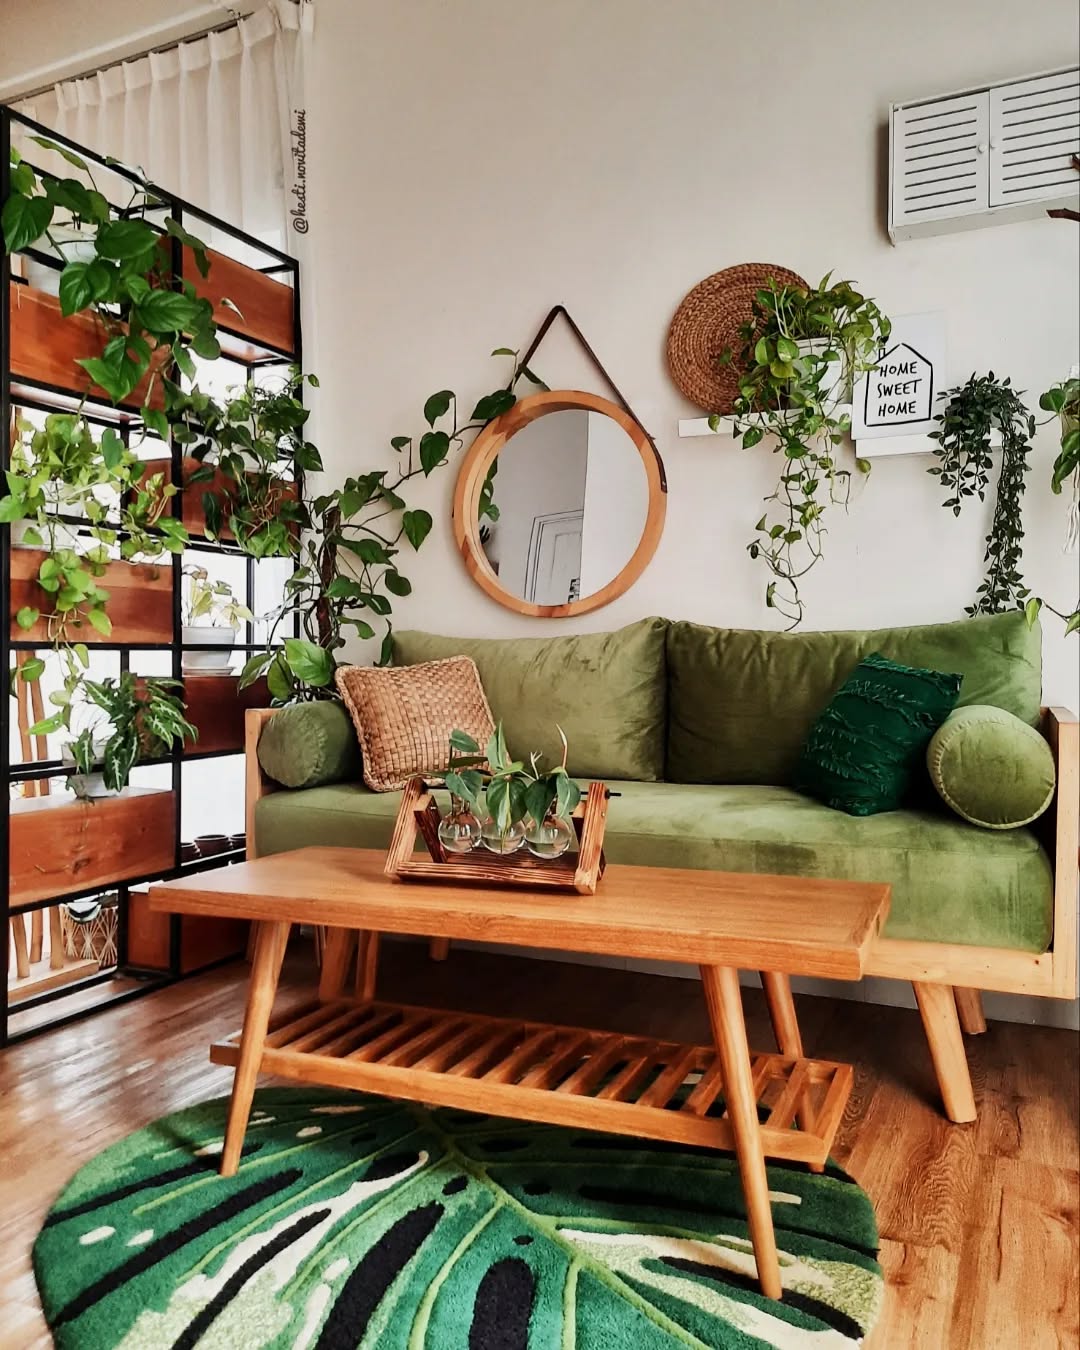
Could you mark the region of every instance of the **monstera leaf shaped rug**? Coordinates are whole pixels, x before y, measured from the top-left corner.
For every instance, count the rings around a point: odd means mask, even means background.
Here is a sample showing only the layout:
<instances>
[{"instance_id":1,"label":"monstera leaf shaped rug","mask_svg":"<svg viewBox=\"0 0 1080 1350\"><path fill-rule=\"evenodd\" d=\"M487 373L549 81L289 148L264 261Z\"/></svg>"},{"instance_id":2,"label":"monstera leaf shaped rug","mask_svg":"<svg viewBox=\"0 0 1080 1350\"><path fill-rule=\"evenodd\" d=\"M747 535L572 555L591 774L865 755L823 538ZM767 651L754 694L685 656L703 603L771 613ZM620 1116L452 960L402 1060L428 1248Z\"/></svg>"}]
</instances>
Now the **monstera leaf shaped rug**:
<instances>
[{"instance_id":1,"label":"monstera leaf shaped rug","mask_svg":"<svg viewBox=\"0 0 1080 1350\"><path fill-rule=\"evenodd\" d=\"M722 1347L830 1350L857 1345L876 1318L883 1296L874 1215L865 1193L838 1168L817 1176L793 1166L768 1169L785 1292L782 1302L767 1301L757 1290L737 1170L728 1155L319 1090L282 1089L259 1092L239 1173L226 1181L215 1173L227 1106L224 1099L173 1114L113 1145L80 1170L49 1214L33 1249L44 1312L60 1350L309 1350L661 1350Z\"/></svg>"}]
</instances>

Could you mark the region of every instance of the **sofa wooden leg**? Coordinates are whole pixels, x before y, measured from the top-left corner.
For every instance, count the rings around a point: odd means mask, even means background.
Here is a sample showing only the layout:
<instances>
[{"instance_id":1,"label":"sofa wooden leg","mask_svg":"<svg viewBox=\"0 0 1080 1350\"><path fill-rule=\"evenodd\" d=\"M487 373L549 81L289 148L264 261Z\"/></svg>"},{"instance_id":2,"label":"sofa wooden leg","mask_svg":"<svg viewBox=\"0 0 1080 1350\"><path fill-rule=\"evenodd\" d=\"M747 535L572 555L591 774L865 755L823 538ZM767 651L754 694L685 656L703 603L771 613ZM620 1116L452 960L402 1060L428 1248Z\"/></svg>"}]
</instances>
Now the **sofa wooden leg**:
<instances>
[{"instance_id":1,"label":"sofa wooden leg","mask_svg":"<svg viewBox=\"0 0 1080 1350\"><path fill-rule=\"evenodd\" d=\"M450 949L450 938L430 938L429 945L429 954L431 959L437 961L442 961L446 960Z\"/></svg>"},{"instance_id":2,"label":"sofa wooden leg","mask_svg":"<svg viewBox=\"0 0 1080 1350\"><path fill-rule=\"evenodd\" d=\"M946 1113L951 1122L962 1123L974 1121L977 1115L966 1056L952 987L947 985L913 982L914 991L926 1034Z\"/></svg>"},{"instance_id":3,"label":"sofa wooden leg","mask_svg":"<svg viewBox=\"0 0 1080 1350\"><path fill-rule=\"evenodd\" d=\"M968 1035L978 1035L986 1032L987 1026L982 1004L981 991L972 988L954 987L954 994L961 1030Z\"/></svg>"}]
</instances>

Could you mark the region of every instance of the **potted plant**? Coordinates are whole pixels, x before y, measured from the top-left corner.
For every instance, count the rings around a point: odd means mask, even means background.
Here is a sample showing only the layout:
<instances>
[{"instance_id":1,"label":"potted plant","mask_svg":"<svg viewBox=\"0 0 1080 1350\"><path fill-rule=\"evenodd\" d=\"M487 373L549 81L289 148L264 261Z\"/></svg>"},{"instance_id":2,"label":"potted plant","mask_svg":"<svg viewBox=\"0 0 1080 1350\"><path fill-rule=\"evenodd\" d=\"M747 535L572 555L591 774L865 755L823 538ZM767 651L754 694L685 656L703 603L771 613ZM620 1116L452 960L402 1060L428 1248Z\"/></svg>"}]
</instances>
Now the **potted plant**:
<instances>
[{"instance_id":1,"label":"potted plant","mask_svg":"<svg viewBox=\"0 0 1080 1350\"><path fill-rule=\"evenodd\" d=\"M455 852L464 851L459 844L480 842L492 852L503 855L515 852L524 845L538 858L548 859L562 856L574 838L570 818L581 797L580 787L566 772L567 741L560 727L559 733L563 746L563 763L550 770L541 770L539 754L531 754L528 762L511 760L500 721L481 756L479 744L467 733L455 729L450 738L450 766L443 779L452 796L451 810L440 826L440 839ZM463 815L461 804L467 804L472 821L480 818L477 832Z\"/></svg>"},{"instance_id":2,"label":"potted plant","mask_svg":"<svg viewBox=\"0 0 1080 1350\"><path fill-rule=\"evenodd\" d=\"M117 678L107 677L99 681L83 680L79 687L82 702L77 706L71 699L60 712L30 728L31 734L47 734L64 726L69 728L85 708L84 726L66 745L62 757L74 767L68 783L80 798L117 794L127 786L132 768L139 755L151 757L163 754L185 740L197 741L197 730L184 717L185 705L174 691L177 681L151 677L139 678L127 670Z\"/></svg>"},{"instance_id":3,"label":"potted plant","mask_svg":"<svg viewBox=\"0 0 1080 1350\"><path fill-rule=\"evenodd\" d=\"M779 485L766 500L767 509L755 526L755 538L746 546L752 558L763 560L772 574L764 599L796 627L804 614L799 582L822 557L825 532L824 518L828 504L848 505L851 471L842 465L837 448L850 430L850 400L856 377L875 366L892 325L875 304L846 281L833 282L829 273L815 288L771 284L755 293L750 319L740 328L741 352L725 351L722 361L738 361L741 373L735 405L735 433L749 449L771 436L774 450L782 455ZM856 459L855 465L861 473L869 473L869 461ZM714 415L709 422L715 431L720 419Z\"/></svg>"},{"instance_id":4,"label":"potted plant","mask_svg":"<svg viewBox=\"0 0 1080 1350\"><path fill-rule=\"evenodd\" d=\"M182 570L188 581L183 610L182 642L184 646L183 669L185 673L220 673L229 671L232 651L240 625L255 618L250 609L236 599L230 586L225 581L211 581L205 568L188 565ZM213 646L220 650L189 650L191 646L200 647Z\"/></svg>"},{"instance_id":5,"label":"potted plant","mask_svg":"<svg viewBox=\"0 0 1080 1350\"><path fill-rule=\"evenodd\" d=\"M930 435L937 443L937 462L927 472L939 477L948 495L942 505L958 516L966 499L974 497L984 501L992 468L991 433L1000 433L1002 458L992 522L984 556L988 568L973 603L964 610L970 616L995 613L1022 607L1029 593L1021 572L1024 529L1022 511L1029 454L1037 423L1008 377L1000 379L991 372L981 376L973 374L964 386L943 392L944 408L935 418L939 427Z\"/></svg>"}]
</instances>

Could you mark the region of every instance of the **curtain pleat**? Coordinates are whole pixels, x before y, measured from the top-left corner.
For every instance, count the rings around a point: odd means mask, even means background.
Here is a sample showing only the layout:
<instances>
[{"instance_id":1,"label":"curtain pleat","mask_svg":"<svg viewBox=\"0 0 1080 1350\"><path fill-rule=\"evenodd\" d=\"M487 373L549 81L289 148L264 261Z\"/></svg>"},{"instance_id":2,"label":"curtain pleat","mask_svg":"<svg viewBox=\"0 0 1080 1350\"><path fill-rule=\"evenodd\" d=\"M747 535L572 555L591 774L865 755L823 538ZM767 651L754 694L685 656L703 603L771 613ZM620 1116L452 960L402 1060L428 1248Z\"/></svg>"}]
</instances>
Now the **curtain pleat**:
<instances>
[{"instance_id":1,"label":"curtain pleat","mask_svg":"<svg viewBox=\"0 0 1080 1350\"><path fill-rule=\"evenodd\" d=\"M82 144L140 170L152 181L265 241L289 248L294 242L289 232L291 89L298 70L300 23L292 0L272 0L269 5L230 28L59 85L22 106L26 114Z\"/></svg>"}]
</instances>

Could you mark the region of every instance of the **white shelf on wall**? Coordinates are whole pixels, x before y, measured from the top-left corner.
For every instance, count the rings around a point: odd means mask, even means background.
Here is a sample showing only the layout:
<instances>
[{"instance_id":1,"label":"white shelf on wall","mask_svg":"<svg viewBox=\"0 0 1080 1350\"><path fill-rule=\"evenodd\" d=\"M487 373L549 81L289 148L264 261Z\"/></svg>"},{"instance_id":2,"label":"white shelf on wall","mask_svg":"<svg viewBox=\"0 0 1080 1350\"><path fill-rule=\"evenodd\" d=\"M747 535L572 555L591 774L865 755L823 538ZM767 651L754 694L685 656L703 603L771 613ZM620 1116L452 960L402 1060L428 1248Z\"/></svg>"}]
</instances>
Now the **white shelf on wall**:
<instances>
[{"instance_id":1,"label":"white shelf on wall","mask_svg":"<svg viewBox=\"0 0 1080 1350\"><path fill-rule=\"evenodd\" d=\"M860 438L856 443L861 458L877 458L916 454L929 454L935 451L936 443L925 434L904 436ZM678 425L679 438L709 436L731 439L735 437L735 426L739 419L730 415L721 418L715 431L709 426L709 417L680 419ZM991 449L999 449L1001 445L1000 431L991 432ZM851 405L840 405L836 410L836 416L851 415Z\"/></svg>"},{"instance_id":2,"label":"white shelf on wall","mask_svg":"<svg viewBox=\"0 0 1080 1350\"><path fill-rule=\"evenodd\" d=\"M678 425L678 433L680 437L716 436L731 438L735 436L735 425L740 419L733 416L720 417L716 431L709 426L709 417L680 419ZM839 405L834 412L836 416L851 416L851 405Z\"/></svg>"}]
</instances>

